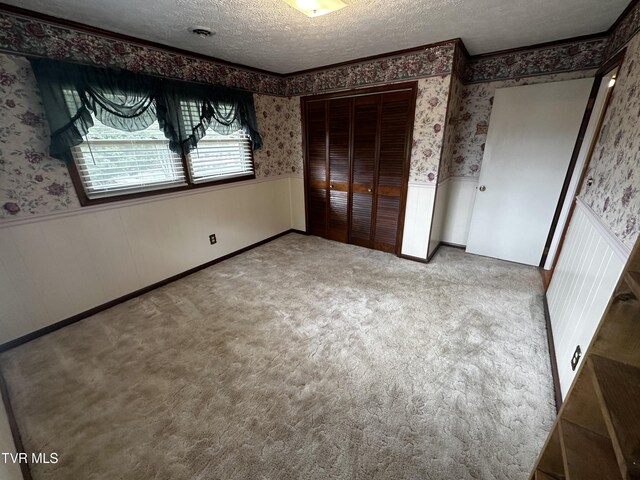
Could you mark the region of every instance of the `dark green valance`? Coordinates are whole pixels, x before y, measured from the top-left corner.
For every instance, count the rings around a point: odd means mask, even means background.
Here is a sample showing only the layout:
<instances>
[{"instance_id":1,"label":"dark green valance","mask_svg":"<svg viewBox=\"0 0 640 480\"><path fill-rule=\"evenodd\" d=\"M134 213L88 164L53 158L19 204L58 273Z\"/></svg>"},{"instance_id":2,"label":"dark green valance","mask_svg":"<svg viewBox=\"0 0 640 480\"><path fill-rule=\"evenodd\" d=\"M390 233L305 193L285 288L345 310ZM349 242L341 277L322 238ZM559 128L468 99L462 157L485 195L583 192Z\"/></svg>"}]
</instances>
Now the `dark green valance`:
<instances>
[{"instance_id":1,"label":"dark green valance","mask_svg":"<svg viewBox=\"0 0 640 480\"><path fill-rule=\"evenodd\" d=\"M70 148L82 143L84 137L93 124L91 113L102 123L113 128L125 131L136 131L146 129L157 120L169 143L169 148L174 152L187 154L196 147L199 140L206 135L207 127L223 135L242 130L251 138L254 150L261 148L262 140L258 131L252 93L219 86L176 81L124 71L85 66L58 61L37 59L30 61L38 83L51 132L50 155L63 160Z\"/></svg>"}]
</instances>

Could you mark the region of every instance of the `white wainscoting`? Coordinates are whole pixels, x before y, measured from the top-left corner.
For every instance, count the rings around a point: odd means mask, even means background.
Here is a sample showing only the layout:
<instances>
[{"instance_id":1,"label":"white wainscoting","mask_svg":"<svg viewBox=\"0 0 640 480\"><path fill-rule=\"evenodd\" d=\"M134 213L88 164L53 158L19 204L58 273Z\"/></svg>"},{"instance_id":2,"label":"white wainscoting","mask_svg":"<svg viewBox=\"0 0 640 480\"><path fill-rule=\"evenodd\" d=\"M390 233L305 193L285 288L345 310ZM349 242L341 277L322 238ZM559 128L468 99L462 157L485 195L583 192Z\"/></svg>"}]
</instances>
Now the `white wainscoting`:
<instances>
[{"instance_id":1,"label":"white wainscoting","mask_svg":"<svg viewBox=\"0 0 640 480\"><path fill-rule=\"evenodd\" d=\"M16 449L13 440L12 434L10 429L6 412L4 407L4 403L0 400L0 453L16 453ZM10 462L6 464L1 457L0 460L0 479L5 480L21 480L23 479L19 465Z\"/></svg>"},{"instance_id":2,"label":"white wainscoting","mask_svg":"<svg viewBox=\"0 0 640 480\"><path fill-rule=\"evenodd\" d=\"M85 208L46 217L5 222L0 227L0 343L4 343L255 243L292 228L304 229L304 201L300 191L301 180L284 176L202 189L141 200ZM214 232L217 236L217 245L210 245L208 236Z\"/></svg>"},{"instance_id":3,"label":"white wainscoting","mask_svg":"<svg viewBox=\"0 0 640 480\"><path fill-rule=\"evenodd\" d=\"M478 183L478 178L474 177L450 177L445 181L447 185L447 206L441 233L441 241L446 243L464 246L466 245L471 221L471 216L476 195Z\"/></svg>"},{"instance_id":4,"label":"white wainscoting","mask_svg":"<svg viewBox=\"0 0 640 480\"><path fill-rule=\"evenodd\" d=\"M617 69L615 69L604 77L603 77L582 142L571 179L565 196L560 214L545 263L544 270L550 270L555 260L566 223L573 200L576 197L578 185L581 178L585 163L587 161L599 123L605 112L605 106L607 95L609 88L609 82L613 76L617 73Z\"/></svg>"},{"instance_id":5,"label":"white wainscoting","mask_svg":"<svg viewBox=\"0 0 640 480\"><path fill-rule=\"evenodd\" d=\"M438 186L433 225L433 234L430 239L431 218L434 213L434 202L436 194L435 184L409 182L403 238L402 254L420 258L426 258L428 251L432 251L438 243L443 242L462 246L466 245L478 180L474 177L449 177Z\"/></svg>"},{"instance_id":6,"label":"white wainscoting","mask_svg":"<svg viewBox=\"0 0 640 480\"><path fill-rule=\"evenodd\" d=\"M403 235L402 254L419 258L426 259L429 240L429 233L431 222L435 192L435 184L431 184L414 182L410 182L408 188Z\"/></svg>"},{"instance_id":7,"label":"white wainscoting","mask_svg":"<svg viewBox=\"0 0 640 480\"><path fill-rule=\"evenodd\" d=\"M450 184L449 179L445 179L444 181L438 184L435 194L435 204L433 210L433 219L431 223L431 230L428 245L428 250L427 255L431 257L442 241L442 235L446 217L448 213L448 202L449 188Z\"/></svg>"},{"instance_id":8,"label":"white wainscoting","mask_svg":"<svg viewBox=\"0 0 640 480\"><path fill-rule=\"evenodd\" d=\"M305 199L304 184L303 176L292 176L289 179L291 213L291 228L302 231L306 231Z\"/></svg>"},{"instance_id":9,"label":"white wainscoting","mask_svg":"<svg viewBox=\"0 0 640 480\"><path fill-rule=\"evenodd\" d=\"M563 399L568 391L575 375L571 368L570 362L577 345L582 349L583 356L593 336L629 255L629 249L612 234L602 221L581 199L577 199L575 212L571 221L559 259L550 284L547 295Z\"/></svg>"}]
</instances>

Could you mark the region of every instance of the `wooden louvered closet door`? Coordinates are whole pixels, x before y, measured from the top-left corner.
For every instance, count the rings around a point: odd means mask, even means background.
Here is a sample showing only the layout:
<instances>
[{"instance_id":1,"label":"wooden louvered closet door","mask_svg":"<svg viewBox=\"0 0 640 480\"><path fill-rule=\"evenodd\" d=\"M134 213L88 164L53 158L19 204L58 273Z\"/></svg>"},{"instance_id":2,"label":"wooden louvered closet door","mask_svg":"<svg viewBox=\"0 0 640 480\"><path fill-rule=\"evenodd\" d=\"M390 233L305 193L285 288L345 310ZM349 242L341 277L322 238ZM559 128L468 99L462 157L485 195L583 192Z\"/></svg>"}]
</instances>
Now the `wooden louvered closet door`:
<instances>
[{"instance_id":1,"label":"wooden louvered closet door","mask_svg":"<svg viewBox=\"0 0 640 480\"><path fill-rule=\"evenodd\" d=\"M410 135L409 129L412 125L412 120L410 116L415 115L412 106L412 92L407 91L383 94L381 102L380 125L379 133L380 137L380 144L376 193L374 249L392 252L396 250L396 245L399 240L398 229L400 219L403 187L409 179L404 178L405 163L408 152Z\"/></svg>"},{"instance_id":2,"label":"wooden louvered closet door","mask_svg":"<svg viewBox=\"0 0 640 480\"><path fill-rule=\"evenodd\" d=\"M306 108L306 125L307 175L308 229L309 234L326 237L327 233L327 136L326 101L308 102Z\"/></svg>"},{"instance_id":3,"label":"wooden louvered closet door","mask_svg":"<svg viewBox=\"0 0 640 480\"><path fill-rule=\"evenodd\" d=\"M327 238L345 243L348 241L348 207L350 175L349 176L350 163L351 98L331 100L328 104L328 127L329 131L328 142L329 195L328 202L328 219Z\"/></svg>"},{"instance_id":4,"label":"wooden louvered closet door","mask_svg":"<svg viewBox=\"0 0 640 480\"><path fill-rule=\"evenodd\" d=\"M373 235L373 228L374 224L373 213L375 195L374 190L377 181L378 155L378 130L380 102L381 95L372 95L354 98L353 129L352 188L350 238L351 243L370 248L374 248Z\"/></svg>"},{"instance_id":5,"label":"wooden louvered closet door","mask_svg":"<svg viewBox=\"0 0 640 480\"><path fill-rule=\"evenodd\" d=\"M408 161L415 102L415 85L405 86L388 93L360 93L356 96L319 100L311 98L304 100L305 122L307 204L308 232L334 240L390 252L398 253L401 236L402 216L408 178Z\"/></svg>"}]
</instances>

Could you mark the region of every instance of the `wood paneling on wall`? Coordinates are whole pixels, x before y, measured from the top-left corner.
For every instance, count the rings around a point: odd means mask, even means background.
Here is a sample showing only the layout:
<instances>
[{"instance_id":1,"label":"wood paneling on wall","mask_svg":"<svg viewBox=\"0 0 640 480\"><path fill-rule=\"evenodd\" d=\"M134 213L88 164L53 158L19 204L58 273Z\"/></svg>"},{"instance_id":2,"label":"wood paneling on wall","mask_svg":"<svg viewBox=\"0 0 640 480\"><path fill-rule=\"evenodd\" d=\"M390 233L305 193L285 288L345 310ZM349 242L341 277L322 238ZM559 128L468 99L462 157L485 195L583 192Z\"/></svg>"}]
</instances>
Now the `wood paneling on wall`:
<instances>
[{"instance_id":1,"label":"wood paneling on wall","mask_svg":"<svg viewBox=\"0 0 640 480\"><path fill-rule=\"evenodd\" d=\"M304 223L298 205L292 210L292 198L300 202L300 185L292 192L289 181L301 183L301 179L276 177L260 181L252 181L223 188L146 202L121 204L112 208L88 209L72 215L62 215L25 223L10 224L0 227L0 306L0 343L6 342L245 247ZM208 236L214 232L217 236L217 245L210 245Z\"/></svg>"},{"instance_id":2,"label":"wood paneling on wall","mask_svg":"<svg viewBox=\"0 0 640 480\"><path fill-rule=\"evenodd\" d=\"M447 190L446 205L447 215L444 220L441 235L441 241L445 243L463 246L466 246L470 225L472 212L478 185L478 179L474 177L450 177L444 182L448 184Z\"/></svg>"},{"instance_id":3,"label":"wood paneling on wall","mask_svg":"<svg viewBox=\"0 0 640 480\"><path fill-rule=\"evenodd\" d=\"M17 454L12 435L9 425L7 415L5 410L4 403L0 400L0 452ZM4 480L22 480L23 478L20 468L17 464L0 461L0 478Z\"/></svg>"},{"instance_id":4,"label":"wood paneling on wall","mask_svg":"<svg viewBox=\"0 0 640 480\"><path fill-rule=\"evenodd\" d=\"M578 344L585 353L629 255L629 249L616 238L602 221L585 203L578 199L574 215L547 294L562 393L563 399L569 389L575 374L570 365L571 359Z\"/></svg>"},{"instance_id":5,"label":"wood paneling on wall","mask_svg":"<svg viewBox=\"0 0 640 480\"><path fill-rule=\"evenodd\" d=\"M429 234L435 194L435 184L419 183L410 182L408 186L402 247L401 254L422 259L426 259L427 253Z\"/></svg>"},{"instance_id":6,"label":"wood paneling on wall","mask_svg":"<svg viewBox=\"0 0 640 480\"><path fill-rule=\"evenodd\" d=\"M291 222L291 228L301 231L306 231L305 216L304 180L302 176L293 175L289 177L290 200L291 212L290 210Z\"/></svg>"}]
</instances>

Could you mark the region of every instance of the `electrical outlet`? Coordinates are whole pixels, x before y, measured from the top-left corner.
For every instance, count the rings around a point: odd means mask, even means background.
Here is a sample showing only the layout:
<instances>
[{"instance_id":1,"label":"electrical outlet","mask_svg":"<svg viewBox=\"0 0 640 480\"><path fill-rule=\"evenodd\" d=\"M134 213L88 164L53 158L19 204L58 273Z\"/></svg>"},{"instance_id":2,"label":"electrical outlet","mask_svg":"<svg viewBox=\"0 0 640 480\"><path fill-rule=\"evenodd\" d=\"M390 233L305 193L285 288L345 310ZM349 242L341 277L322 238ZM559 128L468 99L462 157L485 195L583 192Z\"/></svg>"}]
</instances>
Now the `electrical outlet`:
<instances>
[{"instance_id":1,"label":"electrical outlet","mask_svg":"<svg viewBox=\"0 0 640 480\"><path fill-rule=\"evenodd\" d=\"M571 363L572 371L575 371L582 354L580 346L578 344L571 360Z\"/></svg>"},{"instance_id":2,"label":"electrical outlet","mask_svg":"<svg viewBox=\"0 0 640 480\"><path fill-rule=\"evenodd\" d=\"M209 240L211 245L213 245L217 243L216 235L215 234L211 234L210 236L209 234Z\"/></svg>"}]
</instances>

